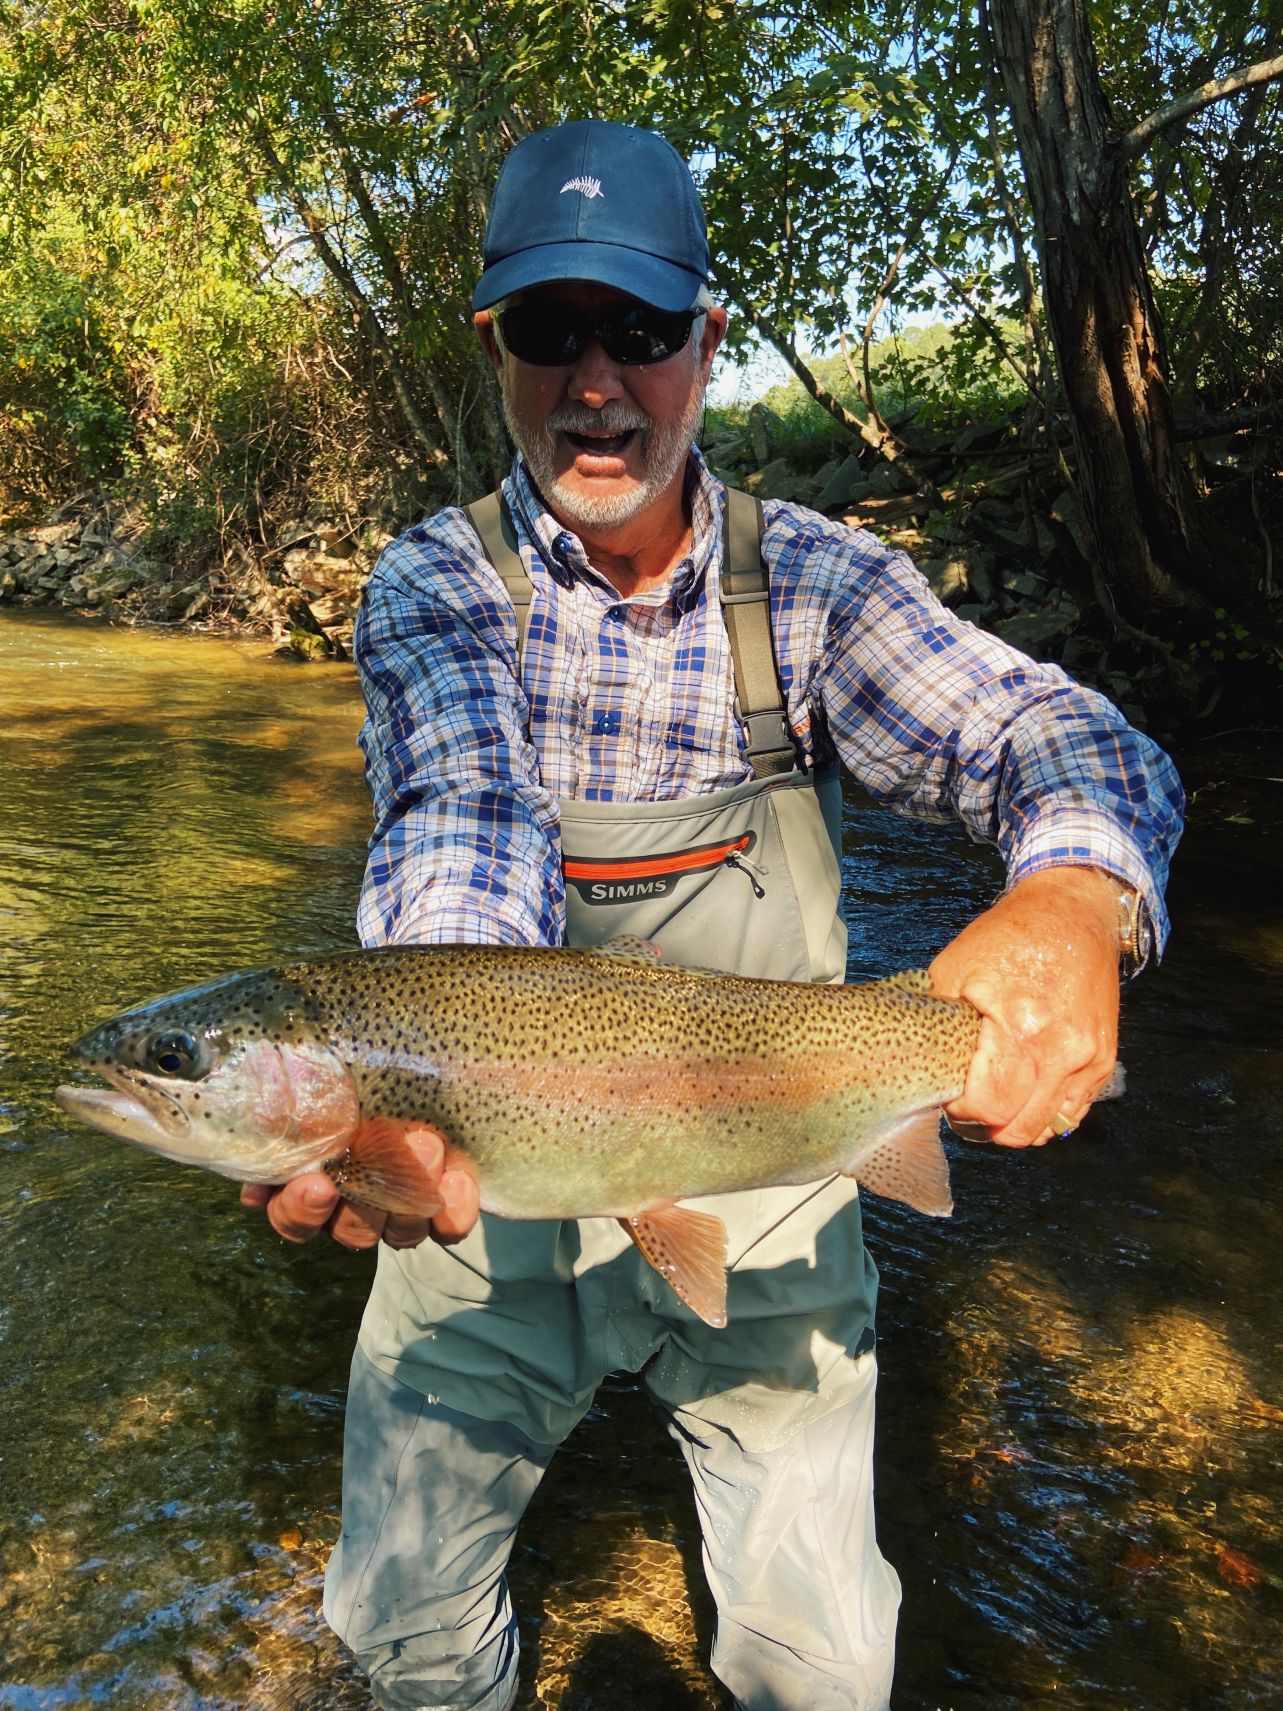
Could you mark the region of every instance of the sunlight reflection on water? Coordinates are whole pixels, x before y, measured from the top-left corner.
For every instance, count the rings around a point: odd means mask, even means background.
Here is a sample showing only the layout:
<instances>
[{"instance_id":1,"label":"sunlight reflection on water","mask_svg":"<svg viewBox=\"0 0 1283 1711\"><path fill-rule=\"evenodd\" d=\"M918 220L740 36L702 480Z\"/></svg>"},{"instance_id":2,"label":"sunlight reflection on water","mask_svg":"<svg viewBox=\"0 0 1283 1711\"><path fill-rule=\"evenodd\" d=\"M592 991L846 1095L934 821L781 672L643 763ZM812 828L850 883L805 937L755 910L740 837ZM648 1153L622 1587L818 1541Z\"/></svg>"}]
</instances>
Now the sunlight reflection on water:
<instances>
[{"instance_id":1,"label":"sunlight reflection on water","mask_svg":"<svg viewBox=\"0 0 1283 1711\"><path fill-rule=\"evenodd\" d=\"M368 1260L330 1248L290 1249L237 1207L232 1186L69 1127L51 1103L66 1040L123 1002L232 968L349 943L369 818L355 745L360 703L345 667L295 668L250 645L5 615L0 628L0 1226L8 1281L0 1311L0 1708L123 1706L132 1711L361 1711L368 1696L319 1616L320 1572L337 1527L338 1463L346 1363L368 1279ZM1283 1703L1280 1411L1279 1181L1280 1122L1278 861L1272 843L1212 828L1191 838L1175 882L1178 934L1169 963L1127 995L1128 1098L1096 1112L1074 1142L1021 1157L955 1147L956 1219L943 1226L870 1202L870 1239L881 1267L880 1537L905 1584L896 1710L1265 1708ZM711 1623L682 1465L630 1379L611 1380L536 1496L512 1568L527 1643L522 1706L711 1709L724 1703L703 1668ZM846 806L854 978L925 960L998 885L993 859L960 838L896 820L853 798Z\"/></svg>"}]
</instances>

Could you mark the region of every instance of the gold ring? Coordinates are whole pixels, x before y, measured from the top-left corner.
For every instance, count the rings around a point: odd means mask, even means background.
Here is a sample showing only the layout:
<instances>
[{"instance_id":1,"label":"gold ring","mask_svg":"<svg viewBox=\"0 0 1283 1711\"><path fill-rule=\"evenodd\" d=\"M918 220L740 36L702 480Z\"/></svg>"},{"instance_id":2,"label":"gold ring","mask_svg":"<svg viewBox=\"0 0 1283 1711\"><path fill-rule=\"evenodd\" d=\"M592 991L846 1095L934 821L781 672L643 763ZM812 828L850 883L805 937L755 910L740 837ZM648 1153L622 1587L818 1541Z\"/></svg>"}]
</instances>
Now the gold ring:
<instances>
[{"instance_id":1,"label":"gold ring","mask_svg":"<svg viewBox=\"0 0 1283 1711\"><path fill-rule=\"evenodd\" d=\"M1063 1111L1058 1111L1052 1118L1049 1126L1059 1138L1064 1138L1073 1133L1076 1125Z\"/></svg>"}]
</instances>

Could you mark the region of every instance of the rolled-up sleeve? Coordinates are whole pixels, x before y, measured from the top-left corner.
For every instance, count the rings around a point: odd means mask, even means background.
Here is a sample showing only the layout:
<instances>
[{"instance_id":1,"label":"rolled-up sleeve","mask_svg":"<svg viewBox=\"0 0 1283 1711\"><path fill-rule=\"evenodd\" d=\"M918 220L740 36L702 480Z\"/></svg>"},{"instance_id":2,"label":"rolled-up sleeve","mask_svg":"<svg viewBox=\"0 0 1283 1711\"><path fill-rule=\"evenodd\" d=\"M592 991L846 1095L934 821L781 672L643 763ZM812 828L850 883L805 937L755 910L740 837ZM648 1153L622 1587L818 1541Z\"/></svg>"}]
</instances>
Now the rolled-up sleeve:
<instances>
[{"instance_id":1,"label":"rolled-up sleeve","mask_svg":"<svg viewBox=\"0 0 1283 1711\"><path fill-rule=\"evenodd\" d=\"M1012 883L1037 869L1060 865L1089 865L1108 870L1142 893L1161 952L1170 928L1163 898L1171 855L1182 826L1183 794L1171 760L1102 695L1078 685L1057 666L1038 663L947 611L906 556L881 549L864 553L829 615L827 643L816 682L829 730L844 762L871 794L912 815L935 821L961 820L975 838L997 845Z\"/></svg>"},{"instance_id":2,"label":"rolled-up sleeve","mask_svg":"<svg viewBox=\"0 0 1283 1711\"><path fill-rule=\"evenodd\" d=\"M564 904L555 801L541 785L536 755L528 739L528 707L517 676L515 624L501 584L485 564L471 565L457 556L457 544L423 530L412 531L385 551L366 590L356 628L354 652L368 712L360 737L375 820L357 920L362 942L558 944L564 936Z\"/></svg>"}]
</instances>

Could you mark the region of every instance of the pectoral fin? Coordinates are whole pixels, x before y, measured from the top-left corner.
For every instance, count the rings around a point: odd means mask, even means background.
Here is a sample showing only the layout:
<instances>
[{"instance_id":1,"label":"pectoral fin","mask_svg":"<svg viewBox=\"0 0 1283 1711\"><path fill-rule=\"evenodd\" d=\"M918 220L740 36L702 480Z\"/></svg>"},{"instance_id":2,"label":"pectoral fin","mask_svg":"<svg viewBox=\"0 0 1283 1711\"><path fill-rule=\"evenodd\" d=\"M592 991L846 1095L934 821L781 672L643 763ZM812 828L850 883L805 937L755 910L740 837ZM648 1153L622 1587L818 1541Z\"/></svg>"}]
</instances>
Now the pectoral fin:
<instances>
[{"instance_id":1,"label":"pectoral fin","mask_svg":"<svg viewBox=\"0 0 1283 1711\"><path fill-rule=\"evenodd\" d=\"M437 1187L439 1168L430 1171L413 1142L416 1137L431 1138L439 1142L442 1137L422 1123L377 1116L365 1121L354 1135L347 1150L321 1167L346 1199L395 1213L429 1217L442 1210L444 1204Z\"/></svg>"},{"instance_id":2,"label":"pectoral fin","mask_svg":"<svg viewBox=\"0 0 1283 1711\"><path fill-rule=\"evenodd\" d=\"M705 1322L719 1329L726 1325L726 1234L722 1221L715 1216L674 1205L653 1207L619 1220L645 1259L664 1277L681 1299Z\"/></svg>"},{"instance_id":3,"label":"pectoral fin","mask_svg":"<svg viewBox=\"0 0 1283 1711\"><path fill-rule=\"evenodd\" d=\"M953 1209L947 1160L940 1140L938 1108L932 1107L910 1113L862 1154L846 1172L871 1192L903 1202L930 1216L950 1216Z\"/></svg>"}]
</instances>

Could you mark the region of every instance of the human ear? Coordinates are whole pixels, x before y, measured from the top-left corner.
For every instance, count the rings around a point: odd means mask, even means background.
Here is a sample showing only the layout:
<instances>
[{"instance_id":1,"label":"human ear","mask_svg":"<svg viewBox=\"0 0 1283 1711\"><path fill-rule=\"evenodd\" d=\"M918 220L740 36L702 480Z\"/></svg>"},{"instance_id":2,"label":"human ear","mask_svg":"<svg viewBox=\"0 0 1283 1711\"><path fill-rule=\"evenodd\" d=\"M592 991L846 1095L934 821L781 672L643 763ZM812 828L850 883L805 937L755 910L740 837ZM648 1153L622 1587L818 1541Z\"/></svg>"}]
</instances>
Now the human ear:
<instances>
[{"instance_id":1,"label":"human ear","mask_svg":"<svg viewBox=\"0 0 1283 1711\"><path fill-rule=\"evenodd\" d=\"M503 351L499 344L496 325L492 316L488 310L477 311L473 318L473 324L483 348L497 373L503 373Z\"/></svg>"},{"instance_id":2,"label":"human ear","mask_svg":"<svg viewBox=\"0 0 1283 1711\"><path fill-rule=\"evenodd\" d=\"M714 357L725 336L728 323L727 311L719 306L712 306L705 313L703 330L701 336L698 357L705 381L707 381Z\"/></svg>"}]
</instances>

